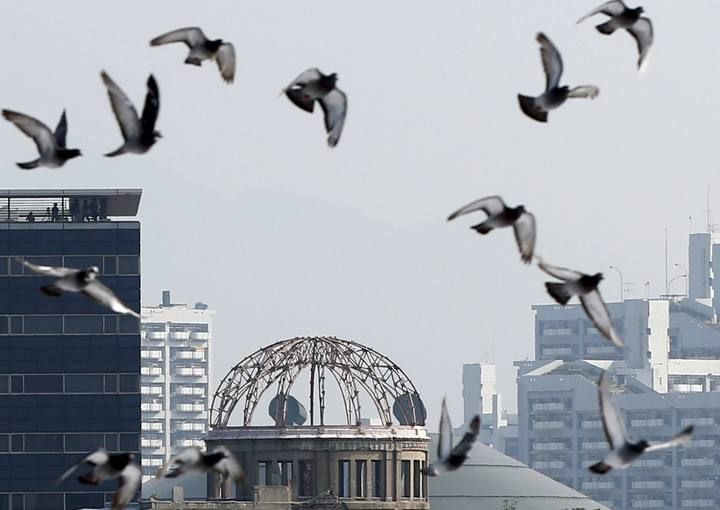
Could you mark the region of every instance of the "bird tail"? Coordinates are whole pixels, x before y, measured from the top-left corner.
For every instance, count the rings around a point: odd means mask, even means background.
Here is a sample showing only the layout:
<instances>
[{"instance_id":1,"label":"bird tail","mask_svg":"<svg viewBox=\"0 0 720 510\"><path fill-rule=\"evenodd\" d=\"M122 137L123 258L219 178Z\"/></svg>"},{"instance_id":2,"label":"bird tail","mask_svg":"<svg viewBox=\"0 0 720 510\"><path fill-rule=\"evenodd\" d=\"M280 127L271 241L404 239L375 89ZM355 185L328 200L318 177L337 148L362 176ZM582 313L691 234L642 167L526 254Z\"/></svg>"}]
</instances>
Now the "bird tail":
<instances>
[{"instance_id":1,"label":"bird tail","mask_svg":"<svg viewBox=\"0 0 720 510\"><path fill-rule=\"evenodd\" d=\"M572 295L566 288L565 284L561 283L553 282L546 282L545 284L548 292L558 303L565 306L572 296Z\"/></svg>"},{"instance_id":2,"label":"bird tail","mask_svg":"<svg viewBox=\"0 0 720 510\"><path fill-rule=\"evenodd\" d=\"M483 222L470 227L477 232L482 235L485 235L492 231L493 227L486 224L486 222Z\"/></svg>"},{"instance_id":3,"label":"bird tail","mask_svg":"<svg viewBox=\"0 0 720 510\"><path fill-rule=\"evenodd\" d=\"M610 20L606 22L596 26L597 31L601 33L601 34L608 35L612 34L616 29L612 20Z\"/></svg>"},{"instance_id":4,"label":"bird tail","mask_svg":"<svg viewBox=\"0 0 720 510\"><path fill-rule=\"evenodd\" d=\"M28 162L20 163L16 163L18 167L24 170L29 170L37 168L39 165L39 159L38 159Z\"/></svg>"},{"instance_id":5,"label":"bird tail","mask_svg":"<svg viewBox=\"0 0 720 510\"><path fill-rule=\"evenodd\" d=\"M49 296L58 297L62 295L64 291L60 288L56 286L51 284L43 287L41 289L42 292Z\"/></svg>"},{"instance_id":6,"label":"bird tail","mask_svg":"<svg viewBox=\"0 0 720 510\"><path fill-rule=\"evenodd\" d=\"M599 474L605 474L609 472L612 468L607 464L606 463L601 461L597 463L590 466L589 465L589 470L594 473Z\"/></svg>"},{"instance_id":7,"label":"bird tail","mask_svg":"<svg viewBox=\"0 0 720 510\"><path fill-rule=\"evenodd\" d=\"M547 122L548 113L540 108L538 108L536 100L534 97L526 96L518 94L518 99L519 105L522 111L529 117L539 122Z\"/></svg>"},{"instance_id":8,"label":"bird tail","mask_svg":"<svg viewBox=\"0 0 720 510\"><path fill-rule=\"evenodd\" d=\"M121 146L121 147L109 153L105 154L106 157L113 157L118 156L125 153L125 151L124 146Z\"/></svg>"}]
</instances>

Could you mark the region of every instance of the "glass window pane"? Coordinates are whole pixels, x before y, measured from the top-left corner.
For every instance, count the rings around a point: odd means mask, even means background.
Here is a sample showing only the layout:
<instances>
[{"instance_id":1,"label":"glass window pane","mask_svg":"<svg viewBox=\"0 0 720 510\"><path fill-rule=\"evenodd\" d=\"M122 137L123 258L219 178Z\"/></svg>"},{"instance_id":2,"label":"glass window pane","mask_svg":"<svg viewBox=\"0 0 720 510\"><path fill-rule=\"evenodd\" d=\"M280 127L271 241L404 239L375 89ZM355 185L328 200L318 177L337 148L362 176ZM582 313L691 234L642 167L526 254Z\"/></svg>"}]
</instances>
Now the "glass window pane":
<instances>
[{"instance_id":1,"label":"glass window pane","mask_svg":"<svg viewBox=\"0 0 720 510\"><path fill-rule=\"evenodd\" d=\"M9 392L9 380L8 376L4 375L0 375L0 394L5 394Z\"/></svg>"},{"instance_id":2,"label":"glass window pane","mask_svg":"<svg viewBox=\"0 0 720 510\"><path fill-rule=\"evenodd\" d=\"M116 434L105 434L105 448L110 451L118 451L118 435Z\"/></svg>"},{"instance_id":3,"label":"glass window pane","mask_svg":"<svg viewBox=\"0 0 720 510\"><path fill-rule=\"evenodd\" d=\"M378 460L373 460L372 463L373 480L372 489L372 497L381 498L383 497L383 488L382 461Z\"/></svg>"},{"instance_id":4,"label":"glass window pane","mask_svg":"<svg viewBox=\"0 0 720 510\"><path fill-rule=\"evenodd\" d=\"M130 452L139 451L139 434L120 434L119 443L119 447L120 451Z\"/></svg>"},{"instance_id":5,"label":"glass window pane","mask_svg":"<svg viewBox=\"0 0 720 510\"><path fill-rule=\"evenodd\" d=\"M130 256L119 256L118 273L121 274L139 274L139 257L134 255Z\"/></svg>"},{"instance_id":6,"label":"glass window pane","mask_svg":"<svg viewBox=\"0 0 720 510\"><path fill-rule=\"evenodd\" d=\"M43 265L57 267L63 267L63 260L62 256L30 256L28 257L24 257L24 260L28 261L36 265ZM37 275L37 274L26 268L24 272L27 275Z\"/></svg>"},{"instance_id":7,"label":"glass window pane","mask_svg":"<svg viewBox=\"0 0 720 510\"><path fill-rule=\"evenodd\" d=\"M89 452L104 446L104 434L99 434L84 433L82 434L65 434L65 452Z\"/></svg>"},{"instance_id":8,"label":"glass window pane","mask_svg":"<svg viewBox=\"0 0 720 510\"><path fill-rule=\"evenodd\" d=\"M24 334L62 334L63 329L62 328L63 321L61 315L47 316L38 316L26 315L24 318Z\"/></svg>"},{"instance_id":9,"label":"glass window pane","mask_svg":"<svg viewBox=\"0 0 720 510\"><path fill-rule=\"evenodd\" d=\"M10 316L10 330L11 334L23 334L23 316Z\"/></svg>"},{"instance_id":10,"label":"glass window pane","mask_svg":"<svg viewBox=\"0 0 720 510\"><path fill-rule=\"evenodd\" d=\"M263 485L268 485L268 463L264 461L258 461L258 475L257 484L262 486Z\"/></svg>"},{"instance_id":11,"label":"glass window pane","mask_svg":"<svg viewBox=\"0 0 720 510\"><path fill-rule=\"evenodd\" d=\"M63 434L25 434L24 443L24 452L63 452Z\"/></svg>"},{"instance_id":12,"label":"glass window pane","mask_svg":"<svg viewBox=\"0 0 720 510\"><path fill-rule=\"evenodd\" d=\"M298 495L301 497L310 497L316 495L313 486L313 464L311 460L302 460L298 462L298 475L299 479L298 486Z\"/></svg>"},{"instance_id":13,"label":"glass window pane","mask_svg":"<svg viewBox=\"0 0 720 510\"><path fill-rule=\"evenodd\" d=\"M24 391L23 376L18 376L14 375L12 376L11 377L11 393L23 393Z\"/></svg>"},{"instance_id":14,"label":"glass window pane","mask_svg":"<svg viewBox=\"0 0 720 510\"><path fill-rule=\"evenodd\" d=\"M24 271L24 266L21 261L17 260L15 257L11 257L10 260L10 274L15 275L22 275ZM30 270L29 273L31 273Z\"/></svg>"},{"instance_id":15,"label":"glass window pane","mask_svg":"<svg viewBox=\"0 0 720 510\"><path fill-rule=\"evenodd\" d=\"M65 256L64 258L65 266L78 269L84 269L91 266L96 266L101 269L103 265L103 258L100 256Z\"/></svg>"},{"instance_id":16,"label":"glass window pane","mask_svg":"<svg viewBox=\"0 0 720 510\"><path fill-rule=\"evenodd\" d=\"M367 460L356 460L356 497L361 498L365 498L367 495Z\"/></svg>"},{"instance_id":17,"label":"glass window pane","mask_svg":"<svg viewBox=\"0 0 720 510\"><path fill-rule=\"evenodd\" d=\"M103 332L103 316L97 315L89 315L85 316L64 316L65 334L94 334Z\"/></svg>"},{"instance_id":18,"label":"glass window pane","mask_svg":"<svg viewBox=\"0 0 720 510\"><path fill-rule=\"evenodd\" d=\"M422 498L421 483L422 479L421 468L420 460L413 460L413 498Z\"/></svg>"},{"instance_id":19,"label":"glass window pane","mask_svg":"<svg viewBox=\"0 0 720 510\"><path fill-rule=\"evenodd\" d=\"M24 452L23 445L23 434L13 434L9 437L11 437L11 452Z\"/></svg>"},{"instance_id":20,"label":"glass window pane","mask_svg":"<svg viewBox=\"0 0 720 510\"><path fill-rule=\"evenodd\" d=\"M7 335L9 332L9 317L7 316L0 316L0 335Z\"/></svg>"},{"instance_id":21,"label":"glass window pane","mask_svg":"<svg viewBox=\"0 0 720 510\"><path fill-rule=\"evenodd\" d=\"M0 434L0 452L8 452L9 450L9 435L7 434Z\"/></svg>"},{"instance_id":22,"label":"glass window pane","mask_svg":"<svg viewBox=\"0 0 720 510\"><path fill-rule=\"evenodd\" d=\"M120 374L119 377L119 391L127 393L139 393L140 380L139 375L129 374Z\"/></svg>"},{"instance_id":23,"label":"glass window pane","mask_svg":"<svg viewBox=\"0 0 720 510\"><path fill-rule=\"evenodd\" d=\"M104 389L104 379L103 375L65 375L65 393L103 393Z\"/></svg>"},{"instance_id":24,"label":"glass window pane","mask_svg":"<svg viewBox=\"0 0 720 510\"><path fill-rule=\"evenodd\" d=\"M103 258L104 266L103 270L103 274L110 275L117 274L117 260L115 256L105 256Z\"/></svg>"},{"instance_id":25,"label":"glass window pane","mask_svg":"<svg viewBox=\"0 0 720 510\"><path fill-rule=\"evenodd\" d=\"M134 334L139 333L140 322L136 317L125 315L121 315L123 316L119 316L119 330L121 334Z\"/></svg>"},{"instance_id":26,"label":"glass window pane","mask_svg":"<svg viewBox=\"0 0 720 510\"><path fill-rule=\"evenodd\" d=\"M105 375L105 393L116 393L118 390L118 375Z\"/></svg>"},{"instance_id":27,"label":"glass window pane","mask_svg":"<svg viewBox=\"0 0 720 510\"><path fill-rule=\"evenodd\" d=\"M117 316L104 316L104 334L117 334L117 324L118 323Z\"/></svg>"},{"instance_id":28,"label":"glass window pane","mask_svg":"<svg viewBox=\"0 0 720 510\"><path fill-rule=\"evenodd\" d=\"M24 375L24 393L63 393L63 379L62 375Z\"/></svg>"},{"instance_id":29,"label":"glass window pane","mask_svg":"<svg viewBox=\"0 0 720 510\"><path fill-rule=\"evenodd\" d=\"M338 460L338 496L346 498L350 496L350 460Z\"/></svg>"},{"instance_id":30,"label":"glass window pane","mask_svg":"<svg viewBox=\"0 0 720 510\"><path fill-rule=\"evenodd\" d=\"M411 464L409 460L401 460L401 475L402 497L405 498L411 498Z\"/></svg>"},{"instance_id":31,"label":"glass window pane","mask_svg":"<svg viewBox=\"0 0 720 510\"><path fill-rule=\"evenodd\" d=\"M0 257L0 275L7 275L8 273L8 257L2 256L4 257Z\"/></svg>"}]
</instances>

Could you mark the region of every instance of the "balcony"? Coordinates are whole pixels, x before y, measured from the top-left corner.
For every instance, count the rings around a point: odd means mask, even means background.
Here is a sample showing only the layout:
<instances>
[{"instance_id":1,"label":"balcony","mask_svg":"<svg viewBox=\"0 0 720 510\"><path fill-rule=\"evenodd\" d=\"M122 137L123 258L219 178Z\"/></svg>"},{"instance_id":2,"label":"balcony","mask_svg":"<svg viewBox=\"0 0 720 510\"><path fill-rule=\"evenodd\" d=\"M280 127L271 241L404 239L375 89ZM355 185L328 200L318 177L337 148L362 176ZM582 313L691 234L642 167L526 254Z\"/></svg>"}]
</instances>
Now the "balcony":
<instances>
[{"instance_id":1,"label":"balcony","mask_svg":"<svg viewBox=\"0 0 720 510\"><path fill-rule=\"evenodd\" d=\"M205 411L205 405L201 403L180 403L175 405L175 411L180 412L197 413Z\"/></svg>"},{"instance_id":2,"label":"balcony","mask_svg":"<svg viewBox=\"0 0 720 510\"><path fill-rule=\"evenodd\" d=\"M146 340L162 341L166 339L167 332L163 331L149 331L147 332L146 333Z\"/></svg>"},{"instance_id":3,"label":"balcony","mask_svg":"<svg viewBox=\"0 0 720 510\"><path fill-rule=\"evenodd\" d=\"M190 332L188 331L171 331L169 334L170 340L177 341L185 341L190 339Z\"/></svg>"},{"instance_id":4,"label":"balcony","mask_svg":"<svg viewBox=\"0 0 720 510\"><path fill-rule=\"evenodd\" d=\"M210 334L207 332L191 332L190 334L190 338L191 340L200 341L208 341L210 338Z\"/></svg>"}]
</instances>

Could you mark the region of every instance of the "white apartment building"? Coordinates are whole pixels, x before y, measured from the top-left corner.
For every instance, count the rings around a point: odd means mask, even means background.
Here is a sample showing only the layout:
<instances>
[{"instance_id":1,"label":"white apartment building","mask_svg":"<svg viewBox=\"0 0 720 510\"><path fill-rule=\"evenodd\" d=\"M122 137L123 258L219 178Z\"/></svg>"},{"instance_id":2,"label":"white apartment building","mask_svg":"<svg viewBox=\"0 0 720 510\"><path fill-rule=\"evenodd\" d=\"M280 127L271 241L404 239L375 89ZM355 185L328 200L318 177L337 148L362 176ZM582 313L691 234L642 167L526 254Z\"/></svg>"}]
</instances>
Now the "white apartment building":
<instances>
[{"instance_id":1,"label":"white apartment building","mask_svg":"<svg viewBox=\"0 0 720 510\"><path fill-rule=\"evenodd\" d=\"M160 467L179 449L191 446L204 447L203 439L208 429L209 386L210 376L209 349L212 337L212 323L215 312L202 303L197 303L193 306L182 304L171 304L170 291L163 291L162 305L142 308L141 349L141 402L142 424L141 441L143 482L153 478Z\"/></svg>"}]
</instances>

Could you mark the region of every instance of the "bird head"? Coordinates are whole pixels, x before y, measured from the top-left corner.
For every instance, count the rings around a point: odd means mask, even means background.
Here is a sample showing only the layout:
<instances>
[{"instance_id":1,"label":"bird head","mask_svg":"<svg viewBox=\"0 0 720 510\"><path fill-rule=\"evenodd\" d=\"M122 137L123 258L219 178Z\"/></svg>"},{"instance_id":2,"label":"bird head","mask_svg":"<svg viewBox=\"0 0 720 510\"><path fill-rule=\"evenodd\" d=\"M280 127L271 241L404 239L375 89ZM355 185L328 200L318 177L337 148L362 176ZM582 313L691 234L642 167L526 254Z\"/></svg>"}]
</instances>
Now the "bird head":
<instances>
[{"instance_id":1,"label":"bird head","mask_svg":"<svg viewBox=\"0 0 720 510\"><path fill-rule=\"evenodd\" d=\"M645 12L643 7L641 6L640 6L636 8L635 11L638 14L643 14Z\"/></svg>"},{"instance_id":2,"label":"bird head","mask_svg":"<svg viewBox=\"0 0 720 510\"><path fill-rule=\"evenodd\" d=\"M526 212L524 205L520 205L514 208L515 211L518 215L522 214Z\"/></svg>"},{"instance_id":3,"label":"bird head","mask_svg":"<svg viewBox=\"0 0 720 510\"><path fill-rule=\"evenodd\" d=\"M598 283L599 284L604 278L602 273L597 273L593 275L592 274L592 279Z\"/></svg>"},{"instance_id":4,"label":"bird head","mask_svg":"<svg viewBox=\"0 0 720 510\"><path fill-rule=\"evenodd\" d=\"M85 274L85 278L87 281L95 279L99 273L99 268L96 266L91 266L87 268L86 268L84 272Z\"/></svg>"},{"instance_id":5,"label":"bird head","mask_svg":"<svg viewBox=\"0 0 720 510\"><path fill-rule=\"evenodd\" d=\"M323 76L321 79L321 83L325 86L330 89L335 87L338 79L338 77L337 73L331 73L331 74Z\"/></svg>"},{"instance_id":6,"label":"bird head","mask_svg":"<svg viewBox=\"0 0 720 510\"><path fill-rule=\"evenodd\" d=\"M645 439L638 441L635 446L641 451L645 451L650 445Z\"/></svg>"}]
</instances>

